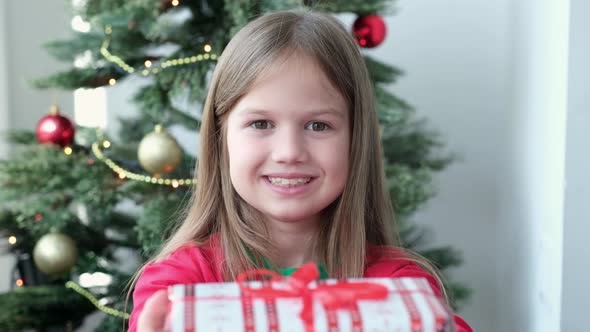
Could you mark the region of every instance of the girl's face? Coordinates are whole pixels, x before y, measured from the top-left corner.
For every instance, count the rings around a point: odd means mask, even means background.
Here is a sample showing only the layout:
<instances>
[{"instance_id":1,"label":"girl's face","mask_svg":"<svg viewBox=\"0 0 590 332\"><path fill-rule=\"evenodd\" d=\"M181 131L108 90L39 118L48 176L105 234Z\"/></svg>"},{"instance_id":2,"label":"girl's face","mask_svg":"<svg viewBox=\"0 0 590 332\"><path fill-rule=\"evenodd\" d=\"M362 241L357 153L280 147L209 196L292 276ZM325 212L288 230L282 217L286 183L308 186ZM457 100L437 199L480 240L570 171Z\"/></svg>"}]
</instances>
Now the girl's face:
<instances>
[{"instance_id":1,"label":"girl's face","mask_svg":"<svg viewBox=\"0 0 590 332\"><path fill-rule=\"evenodd\" d=\"M348 108L346 101L332 85L321 69L310 57L297 54L272 67L256 81L251 89L233 108L227 119L227 139L231 180L237 193L248 203L266 216L268 223L294 223L317 224L320 220L320 212L336 199L342 192L347 180L348 170L350 132Z\"/></svg>"}]
</instances>

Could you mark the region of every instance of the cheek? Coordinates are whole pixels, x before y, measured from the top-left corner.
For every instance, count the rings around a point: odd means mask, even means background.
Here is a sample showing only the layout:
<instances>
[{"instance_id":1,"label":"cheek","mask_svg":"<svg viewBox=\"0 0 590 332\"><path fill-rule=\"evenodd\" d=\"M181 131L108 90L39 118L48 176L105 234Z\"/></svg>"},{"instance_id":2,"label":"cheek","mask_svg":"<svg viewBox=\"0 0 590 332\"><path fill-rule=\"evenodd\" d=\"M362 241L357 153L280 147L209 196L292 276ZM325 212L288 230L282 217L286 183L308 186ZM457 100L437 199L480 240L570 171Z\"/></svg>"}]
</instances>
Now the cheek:
<instances>
[{"instance_id":1,"label":"cheek","mask_svg":"<svg viewBox=\"0 0 590 332\"><path fill-rule=\"evenodd\" d=\"M328 173L333 178L341 181L345 181L348 174L349 164L349 145L346 139L337 141L333 144L327 146L317 153L317 156Z\"/></svg>"},{"instance_id":2,"label":"cheek","mask_svg":"<svg viewBox=\"0 0 590 332\"><path fill-rule=\"evenodd\" d=\"M236 177L237 178L241 175L255 172L255 166L259 163L261 151L254 143L249 141L247 137L235 133L229 132L227 137L228 139L228 151L230 171L232 178Z\"/></svg>"}]
</instances>

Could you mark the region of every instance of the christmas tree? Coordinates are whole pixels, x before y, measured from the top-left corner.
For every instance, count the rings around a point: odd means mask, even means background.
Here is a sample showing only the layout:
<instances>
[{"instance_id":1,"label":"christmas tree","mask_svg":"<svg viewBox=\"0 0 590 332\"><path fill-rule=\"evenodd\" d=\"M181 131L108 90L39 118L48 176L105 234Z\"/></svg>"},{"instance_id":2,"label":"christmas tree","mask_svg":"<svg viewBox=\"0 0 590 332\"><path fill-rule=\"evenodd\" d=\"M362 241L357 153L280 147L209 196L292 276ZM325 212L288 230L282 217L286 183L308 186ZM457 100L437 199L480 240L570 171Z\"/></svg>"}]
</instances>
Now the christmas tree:
<instances>
[{"instance_id":1,"label":"christmas tree","mask_svg":"<svg viewBox=\"0 0 590 332\"><path fill-rule=\"evenodd\" d=\"M98 331L120 331L127 315L124 311L126 286L134 270L121 267L121 255L125 261L134 252L138 264L154 254L168 234L191 186L196 160L191 151L185 151L166 129L176 126L197 132L200 124L198 108L206 96L208 80L218 56L233 35L251 19L267 12L305 7L332 13L353 13L358 16L350 29L361 48L376 48L385 40L386 28L381 15L391 9L391 0L327 0L323 1L273 0L260 1L164 0L88 0L73 2L72 13L87 27L74 32L72 39L47 43L47 49L55 57L73 65L71 69L35 81L36 87L71 90L112 86L132 77L143 80L140 88L129 94L137 106L138 116L120 120L121 131L112 135L99 129L74 125L54 107L40 121L35 131L13 131L6 137L15 148L10 159L0 161L0 200L7 203L0 206L0 233L9 239L9 250L18 257L13 272L14 285L12 291L0 295L0 331L15 331L32 328L42 331L51 328L66 330L77 327L88 314L98 309L107 313ZM431 181L434 173L445 168L454 158L440 152L443 146L437 134L426 128L425 120L415 119L415 109L386 89L403 74L399 70L365 55L377 98L377 109L381 125L388 184L403 245L430 259L445 273L452 267L461 264L460 253L450 247L434 248L428 245L424 230L415 225L411 216L436 194ZM447 286L456 307L470 295L467 287L448 280Z\"/></svg>"}]
</instances>

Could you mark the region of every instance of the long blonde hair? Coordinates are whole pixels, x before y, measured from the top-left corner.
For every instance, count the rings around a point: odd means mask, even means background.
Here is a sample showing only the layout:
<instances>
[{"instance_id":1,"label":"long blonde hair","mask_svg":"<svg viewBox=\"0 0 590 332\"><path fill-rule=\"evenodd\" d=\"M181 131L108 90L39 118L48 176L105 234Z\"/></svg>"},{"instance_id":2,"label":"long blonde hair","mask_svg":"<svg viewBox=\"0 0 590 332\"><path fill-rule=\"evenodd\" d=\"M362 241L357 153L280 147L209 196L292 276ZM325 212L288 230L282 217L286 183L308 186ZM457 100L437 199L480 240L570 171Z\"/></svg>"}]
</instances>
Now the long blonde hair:
<instances>
[{"instance_id":1,"label":"long blonde hair","mask_svg":"<svg viewBox=\"0 0 590 332\"><path fill-rule=\"evenodd\" d=\"M364 60L350 33L334 18L325 14L306 11L288 11L264 15L252 21L240 30L227 45L216 66L204 106L200 134L200 148L195 187L181 223L156 256L148 262L156 262L164 259L181 246L191 242L203 246L214 234L218 235L224 256L222 267L224 280L231 281L240 273L260 266L263 257L273 257L273 247L263 220L257 211L242 200L233 188L230 179L225 125L228 115L241 97L245 95L258 77L282 56L296 52L302 52L314 59L334 86L348 102L351 136L348 180L342 193L324 212L325 218L315 244L316 253L325 265L330 276L339 278L362 277L367 263L367 247L369 243L398 248L400 243L394 221L392 204L386 188L381 143L373 89ZM399 257L417 262L439 278L436 269L421 256L404 251L407 255Z\"/></svg>"}]
</instances>

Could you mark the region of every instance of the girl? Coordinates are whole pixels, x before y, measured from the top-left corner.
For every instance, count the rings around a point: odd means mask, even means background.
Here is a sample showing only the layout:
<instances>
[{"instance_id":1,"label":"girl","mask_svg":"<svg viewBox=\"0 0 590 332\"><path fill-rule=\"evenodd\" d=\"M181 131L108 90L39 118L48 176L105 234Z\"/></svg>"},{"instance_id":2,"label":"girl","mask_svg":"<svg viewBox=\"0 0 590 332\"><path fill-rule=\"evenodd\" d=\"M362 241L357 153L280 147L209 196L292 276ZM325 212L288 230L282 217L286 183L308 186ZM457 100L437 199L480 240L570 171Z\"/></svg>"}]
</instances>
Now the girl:
<instances>
[{"instance_id":1,"label":"girl","mask_svg":"<svg viewBox=\"0 0 590 332\"><path fill-rule=\"evenodd\" d=\"M373 91L363 59L351 36L336 19L317 13L280 12L260 17L248 24L230 41L217 64L203 112L197 182L185 219L165 245L160 253L143 267L133 294L134 304L129 331L164 331L167 305L166 287L173 284L232 281L242 272L262 267L272 268L287 276L297 267L308 261L318 262L323 277L425 277L436 291L446 296L434 268L423 259L398 248L392 228L393 212L385 185L381 145ZM458 331L471 331L470 327L457 315L455 319Z\"/></svg>"}]
</instances>

